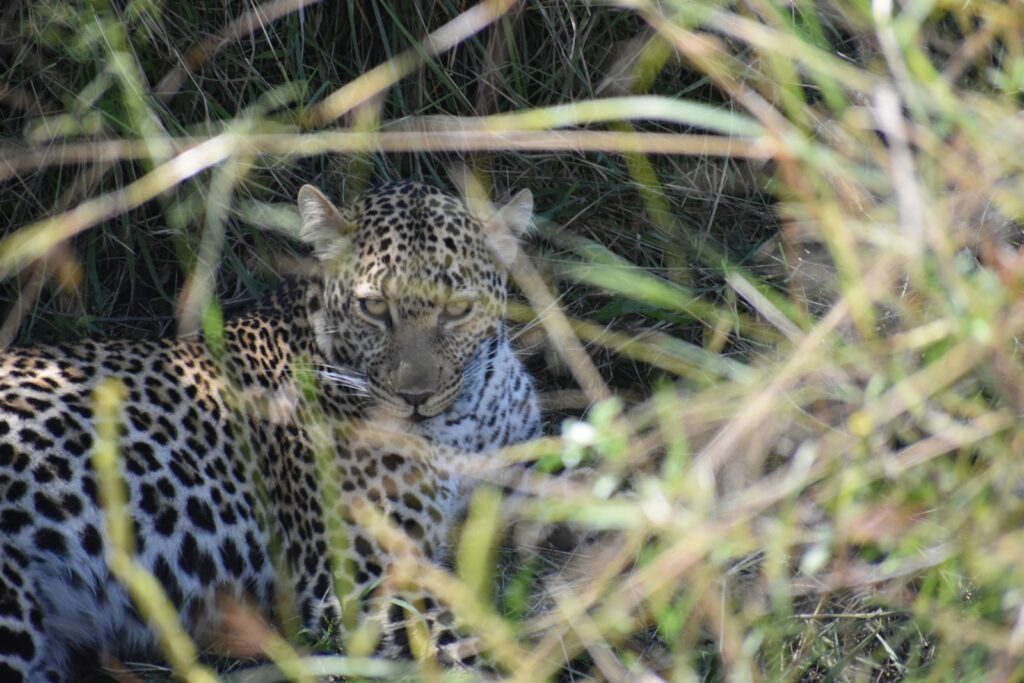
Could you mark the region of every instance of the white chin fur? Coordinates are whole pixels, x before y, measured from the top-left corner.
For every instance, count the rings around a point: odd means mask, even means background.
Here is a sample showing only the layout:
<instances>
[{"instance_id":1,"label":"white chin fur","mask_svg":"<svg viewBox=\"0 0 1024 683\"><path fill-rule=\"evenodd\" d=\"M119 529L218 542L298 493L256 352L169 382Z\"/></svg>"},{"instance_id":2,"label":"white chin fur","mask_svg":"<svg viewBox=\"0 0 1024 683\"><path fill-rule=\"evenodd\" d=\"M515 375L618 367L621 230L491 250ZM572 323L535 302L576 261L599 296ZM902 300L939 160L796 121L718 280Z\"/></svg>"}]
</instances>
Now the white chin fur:
<instances>
[{"instance_id":1,"label":"white chin fur","mask_svg":"<svg viewBox=\"0 0 1024 683\"><path fill-rule=\"evenodd\" d=\"M384 416L395 419L406 419L412 417L414 413L414 409L406 403L398 401L379 399L377 407L378 411Z\"/></svg>"}]
</instances>

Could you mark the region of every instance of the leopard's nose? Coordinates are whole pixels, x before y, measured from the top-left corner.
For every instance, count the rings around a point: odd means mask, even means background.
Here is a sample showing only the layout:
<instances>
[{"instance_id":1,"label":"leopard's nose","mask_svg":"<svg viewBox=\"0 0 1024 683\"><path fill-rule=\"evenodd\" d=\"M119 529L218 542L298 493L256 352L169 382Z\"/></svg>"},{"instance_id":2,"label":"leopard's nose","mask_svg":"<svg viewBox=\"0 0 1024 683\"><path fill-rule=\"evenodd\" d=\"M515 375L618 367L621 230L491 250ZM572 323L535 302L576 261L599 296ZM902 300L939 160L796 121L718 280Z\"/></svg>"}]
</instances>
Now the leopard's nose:
<instances>
[{"instance_id":1,"label":"leopard's nose","mask_svg":"<svg viewBox=\"0 0 1024 683\"><path fill-rule=\"evenodd\" d=\"M416 407L424 403L433 395L434 391L401 391L396 394L411 406Z\"/></svg>"},{"instance_id":2,"label":"leopard's nose","mask_svg":"<svg viewBox=\"0 0 1024 683\"><path fill-rule=\"evenodd\" d=\"M439 374L435 364L424 358L418 358L411 361L403 359L399 362L394 374L392 385L395 395L411 406L415 408L423 404L437 392L439 384Z\"/></svg>"}]
</instances>

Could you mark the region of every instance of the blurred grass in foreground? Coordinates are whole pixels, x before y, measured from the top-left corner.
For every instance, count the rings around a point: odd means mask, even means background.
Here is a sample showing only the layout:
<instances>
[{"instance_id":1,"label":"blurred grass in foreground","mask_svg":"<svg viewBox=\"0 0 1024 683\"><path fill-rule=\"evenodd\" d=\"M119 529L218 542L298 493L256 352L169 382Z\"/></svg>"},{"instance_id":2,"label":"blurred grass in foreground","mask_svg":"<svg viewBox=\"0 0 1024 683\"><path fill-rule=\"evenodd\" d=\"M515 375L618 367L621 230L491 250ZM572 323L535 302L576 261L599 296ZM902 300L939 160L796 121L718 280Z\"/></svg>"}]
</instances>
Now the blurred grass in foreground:
<instances>
[{"instance_id":1,"label":"blurred grass in foreground","mask_svg":"<svg viewBox=\"0 0 1024 683\"><path fill-rule=\"evenodd\" d=\"M497 617L485 599L495 582L504 625L488 634L513 680L696 681L1019 680L1024 677L1024 546L1019 420L1024 404L1019 339L1024 329L1022 254L1024 9L1019 2L929 3L623 2L616 6L563 3L301 3L191 5L130 2L78 4L23 0L0 13L0 217L8 228L0 246L0 340L29 342L81 335L168 332L193 320L211 294L230 306L247 303L292 262L286 241L296 187L314 181L340 201L375 179L410 175L446 185L450 161L462 158L498 195L530 186L541 213L532 274L519 283L535 309L511 308L547 394L555 433L568 415L564 436L531 447L547 470L578 466L575 485L553 487L538 473L533 494L505 506L517 521L495 570L489 559L496 527L488 497L477 503L475 549L464 549L457 577L409 568L475 624ZM316 664L341 673L360 663L337 659ZM581 414L591 398L612 398Z\"/></svg>"}]
</instances>

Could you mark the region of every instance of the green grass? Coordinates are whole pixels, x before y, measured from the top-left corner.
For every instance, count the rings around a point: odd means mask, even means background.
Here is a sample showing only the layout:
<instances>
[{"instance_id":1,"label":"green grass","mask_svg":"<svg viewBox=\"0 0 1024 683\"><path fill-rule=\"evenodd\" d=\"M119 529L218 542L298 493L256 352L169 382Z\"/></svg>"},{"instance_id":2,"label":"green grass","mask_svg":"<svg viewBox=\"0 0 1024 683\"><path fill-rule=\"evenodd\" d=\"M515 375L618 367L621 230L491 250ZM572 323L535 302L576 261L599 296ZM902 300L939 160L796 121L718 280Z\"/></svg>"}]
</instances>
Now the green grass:
<instances>
[{"instance_id":1,"label":"green grass","mask_svg":"<svg viewBox=\"0 0 1024 683\"><path fill-rule=\"evenodd\" d=\"M493 570L489 553L473 552L444 589L463 602L495 591L512 650L526 652L512 680L777 681L1016 680L1024 676L1020 450L1024 261L1021 256L1024 15L1014 3L753 2L489 3L481 11L468 2L267 3L259 21L249 3L60 2L18 0L0 14L0 222L0 342L32 343L90 335L140 336L174 332L180 311L199 311L207 294L231 309L254 299L297 258L287 235L297 187L313 181L340 202L375 181L408 175L450 187L450 168L465 162L498 199L528 186L539 212L537 232L528 246L537 274L569 324L549 327L532 278L512 311L530 363L548 394L550 429L558 436L567 417L588 421L538 448L548 469L583 461L576 490L520 500L508 514L517 520ZM494 529L493 508L481 502L477 528ZM465 11L472 20L429 36ZM600 395L617 397L585 411Z\"/></svg>"}]
</instances>

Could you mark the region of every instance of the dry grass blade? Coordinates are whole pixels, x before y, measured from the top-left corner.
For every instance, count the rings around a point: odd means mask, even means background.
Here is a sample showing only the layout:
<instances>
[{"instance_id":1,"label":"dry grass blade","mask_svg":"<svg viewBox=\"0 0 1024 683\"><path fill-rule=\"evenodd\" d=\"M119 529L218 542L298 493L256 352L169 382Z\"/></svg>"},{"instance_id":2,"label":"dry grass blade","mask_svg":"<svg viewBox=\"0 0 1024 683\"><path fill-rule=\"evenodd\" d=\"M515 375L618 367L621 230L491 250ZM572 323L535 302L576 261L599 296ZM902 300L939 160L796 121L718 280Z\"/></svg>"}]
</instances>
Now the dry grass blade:
<instances>
[{"instance_id":1,"label":"dry grass blade","mask_svg":"<svg viewBox=\"0 0 1024 683\"><path fill-rule=\"evenodd\" d=\"M516 150L524 151L627 152L662 155L717 156L764 160L773 157L772 147L764 140L692 134L636 133L579 130L565 131L504 130L499 133L469 126L462 130L457 129L458 119L435 129L428 125L414 126L406 120L401 123L415 129L407 131L387 130L376 132L339 130L306 134L251 134L246 136L244 152L291 156L314 156L326 153L409 152L451 151L458 152ZM105 162L150 159L149 147L141 141L109 140L95 143L67 143L42 147L0 147L0 181L14 177L20 172L93 160ZM209 142L212 138L167 138L168 148L179 154Z\"/></svg>"},{"instance_id":2,"label":"dry grass blade","mask_svg":"<svg viewBox=\"0 0 1024 683\"><path fill-rule=\"evenodd\" d=\"M120 190L82 203L73 209L24 228L0 241L0 280L11 276L33 260L41 257L55 246L96 225L138 206L230 156L235 141L228 135L221 135L182 153L159 166L138 180Z\"/></svg>"},{"instance_id":3,"label":"dry grass blade","mask_svg":"<svg viewBox=\"0 0 1024 683\"><path fill-rule=\"evenodd\" d=\"M199 69L225 47L261 29L280 18L299 11L321 0L270 0L248 10L230 22L220 33L211 36L190 48L181 58L182 63L164 75L153 89L153 95L164 102L178 93L187 78Z\"/></svg>"},{"instance_id":4,"label":"dry grass blade","mask_svg":"<svg viewBox=\"0 0 1024 683\"><path fill-rule=\"evenodd\" d=\"M420 66L425 60L451 49L463 41L487 27L509 11L516 4L516 0L487 0L474 6L423 39L421 43L403 52L388 62L368 71L357 79L334 92L302 116L302 127L306 129L316 128L329 124L374 97L379 95Z\"/></svg>"}]
</instances>

